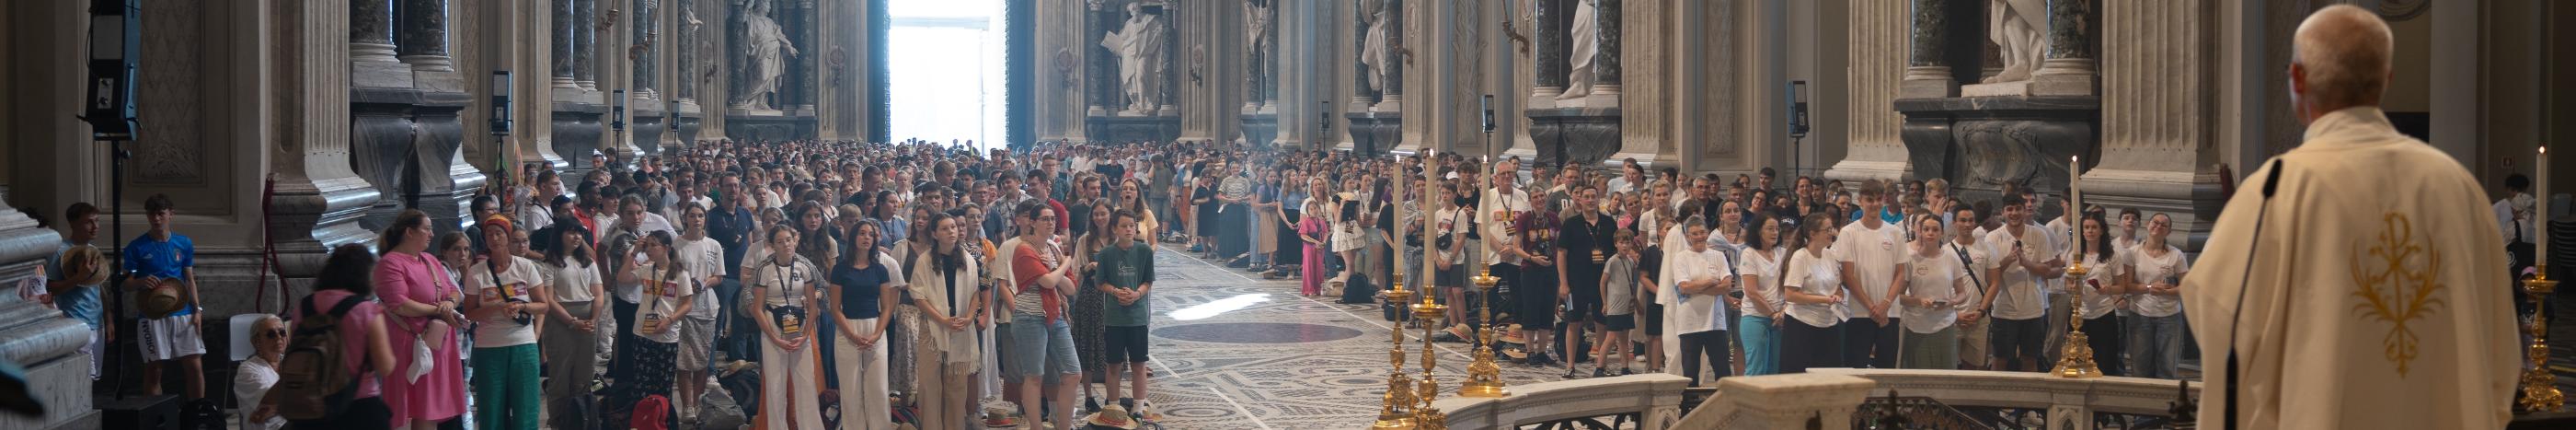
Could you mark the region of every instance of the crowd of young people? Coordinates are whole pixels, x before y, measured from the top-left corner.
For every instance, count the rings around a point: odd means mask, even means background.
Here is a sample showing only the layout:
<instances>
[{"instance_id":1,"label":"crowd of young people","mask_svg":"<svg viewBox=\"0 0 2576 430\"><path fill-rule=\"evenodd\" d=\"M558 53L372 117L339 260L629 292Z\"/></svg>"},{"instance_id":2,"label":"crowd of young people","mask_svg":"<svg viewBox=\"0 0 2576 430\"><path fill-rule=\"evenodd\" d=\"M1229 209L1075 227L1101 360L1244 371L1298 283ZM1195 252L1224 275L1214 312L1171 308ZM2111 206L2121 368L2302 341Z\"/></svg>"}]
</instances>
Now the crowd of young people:
<instances>
[{"instance_id":1,"label":"crowd of young people","mask_svg":"<svg viewBox=\"0 0 2576 430\"><path fill-rule=\"evenodd\" d=\"M242 409L299 428L434 428L466 420L487 428L537 428L541 410L587 419L548 400L594 396L602 417L667 417L668 424L696 424L711 385L720 385L766 428L949 428L1083 422L1114 427L1160 416L1146 397L1155 250L1168 246L1275 279L1298 278L1300 294L1366 304L1391 281L1419 287L1450 305L1443 341L1463 342L1491 308L1511 361L1595 377L1648 371L1757 375L1830 367L2046 370L2069 318L2080 318L2107 373L2172 379L2181 349L2177 283L2190 265L2173 244L2171 216L2091 208L2041 224L2039 195L2010 185L1993 201L1962 202L1945 182L1824 181L1799 176L1791 187L1774 187L1774 174L1687 177L1628 161L1614 169L1529 166L1517 158L1377 157L1198 144L1043 145L989 152L929 143L792 142L751 144L716 141L625 162L601 153L574 179L537 163L472 202L470 225L447 229L416 210L394 216L374 246L333 249L307 307L294 307L264 349L331 332L356 389L324 414L295 403ZM175 207L159 195L145 203L153 227L121 252L130 290L169 297L139 325L148 372L176 365L198 375L192 243L167 227ZM49 265L57 284L97 283L98 263L75 259ZM66 251L95 237L96 208L76 204L65 218L87 234L63 243ZM70 294L65 310L97 315L95 299ZM1481 274L1502 279L1494 290L1468 282ZM2078 280L2065 274L2074 260L2093 270ZM288 353L263 365L293 364Z\"/></svg>"}]
</instances>

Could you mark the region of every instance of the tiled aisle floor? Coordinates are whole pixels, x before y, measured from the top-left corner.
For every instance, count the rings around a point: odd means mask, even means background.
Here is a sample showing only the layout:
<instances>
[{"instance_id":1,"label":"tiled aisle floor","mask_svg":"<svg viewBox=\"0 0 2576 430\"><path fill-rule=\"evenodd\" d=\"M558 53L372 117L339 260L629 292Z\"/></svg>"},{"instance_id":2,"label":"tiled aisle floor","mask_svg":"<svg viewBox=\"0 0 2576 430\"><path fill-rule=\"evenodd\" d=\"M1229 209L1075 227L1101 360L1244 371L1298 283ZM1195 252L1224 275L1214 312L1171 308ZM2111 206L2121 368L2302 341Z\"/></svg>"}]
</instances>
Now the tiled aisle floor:
<instances>
[{"instance_id":1,"label":"tiled aisle floor","mask_svg":"<svg viewBox=\"0 0 2576 430\"><path fill-rule=\"evenodd\" d=\"M1157 366L1151 397L1164 414L1166 429L1364 429L1375 416L1388 372L1389 325L1374 305L1341 305L1299 297L1295 280L1265 281L1240 269L1225 269L1168 249L1158 254L1151 353ZM1439 343L1438 376L1449 397L1462 379L1473 347L1462 343ZM1512 386L1559 379L1545 371L1504 363L1504 381ZM1407 370L1419 375L1419 330L1407 332Z\"/></svg>"}]
</instances>

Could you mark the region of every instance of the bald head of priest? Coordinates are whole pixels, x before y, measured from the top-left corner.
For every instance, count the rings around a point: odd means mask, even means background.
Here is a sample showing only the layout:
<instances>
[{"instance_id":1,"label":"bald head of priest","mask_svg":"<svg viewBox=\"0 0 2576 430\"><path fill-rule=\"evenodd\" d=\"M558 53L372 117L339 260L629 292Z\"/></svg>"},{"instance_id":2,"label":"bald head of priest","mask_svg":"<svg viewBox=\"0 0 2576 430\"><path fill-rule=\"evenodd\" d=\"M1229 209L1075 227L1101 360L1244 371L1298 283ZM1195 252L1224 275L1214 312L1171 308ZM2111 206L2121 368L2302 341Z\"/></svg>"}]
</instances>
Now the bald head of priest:
<instances>
[{"instance_id":1,"label":"bald head of priest","mask_svg":"<svg viewBox=\"0 0 2576 430\"><path fill-rule=\"evenodd\" d=\"M2338 5L2319 10L2302 22L2294 36L2291 62L2288 69L2292 104L2302 124L2311 123L2328 113L2355 106L2378 106L2382 96L2393 76L2392 60L2394 44L2390 28L2371 11L2348 5Z\"/></svg>"}]
</instances>

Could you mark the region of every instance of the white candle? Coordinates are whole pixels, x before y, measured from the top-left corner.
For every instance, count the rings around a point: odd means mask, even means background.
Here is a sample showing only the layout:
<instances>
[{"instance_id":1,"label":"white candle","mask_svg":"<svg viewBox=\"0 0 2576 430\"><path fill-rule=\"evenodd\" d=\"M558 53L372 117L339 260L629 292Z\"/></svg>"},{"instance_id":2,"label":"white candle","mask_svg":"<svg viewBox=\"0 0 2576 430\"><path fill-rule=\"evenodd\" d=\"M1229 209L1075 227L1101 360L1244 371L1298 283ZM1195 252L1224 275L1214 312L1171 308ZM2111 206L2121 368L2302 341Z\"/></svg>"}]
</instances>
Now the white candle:
<instances>
[{"instance_id":1,"label":"white candle","mask_svg":"<svg viewBox=\"0 0 2576 430\"><path fill-rule=\"evenodd\" d=\"M2545 267L2548 261L2549 243L2549 213L2551 202L2549 183L2550 169L2546 143L2539 147L2536 163L2537 189L2535 210L2533 219L2536 227L2535 263Z\"/></svg>"},{"instance_id":2,"label":"white candle","mask_svg":"<svg viewBox=\"0 0 2576 430\"><path fill-rule=\"evenodd\" d=\"M2070 157L2070 206L2068 210L2068 220L2073 234L2077 239L2075 243L2078 251L2074 254L2080 256L2085 248L2081 231L2081 226L2083 211L2080 183L2081 170L2080 155Z\"/></svg>"}]
</instances>

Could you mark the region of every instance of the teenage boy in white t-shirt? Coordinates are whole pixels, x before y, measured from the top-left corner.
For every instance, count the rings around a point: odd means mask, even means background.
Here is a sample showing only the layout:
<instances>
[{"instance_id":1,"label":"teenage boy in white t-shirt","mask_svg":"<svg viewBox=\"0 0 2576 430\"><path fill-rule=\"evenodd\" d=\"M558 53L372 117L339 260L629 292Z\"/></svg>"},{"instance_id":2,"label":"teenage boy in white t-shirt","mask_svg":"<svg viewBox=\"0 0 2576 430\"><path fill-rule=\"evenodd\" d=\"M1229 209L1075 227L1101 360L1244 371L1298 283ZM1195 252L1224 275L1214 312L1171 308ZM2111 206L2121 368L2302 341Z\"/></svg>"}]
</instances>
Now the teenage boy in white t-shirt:
<instances>
[{"instance_id":1,"label":"teenage boy in white t-shirt","mask_svg":"<svg viewBox=\"0 0 2576 430\"><path fill-rule=\"evenodd\" d=\"M2047 331L2042 283L2062 275L2065 264L2045 229L2030 220L2030 204L2017 194L2005 194L2000 205L2004 225L1984 237L1983 241L1993 258L1982 269L1987 272L1986 280L1992 287L1980 309L1992 317L1990 337L1995 370L2034 371L2041 366L2042 349Z\"/></svg>"},{"instance_id":2,"label":"teenage boy in white t-shirt","mask_svg":"<svg viewBox=\"0 0 2576 430\"><path fill-rule=\"evenodd\" d=\"M1902 228L1874 216L1863 216L1857 221L1843 227L1831 249L1850 290L1853 308L1844 326L1843 364L1853 367L1895 368L1899 335L1894 292L1904 290L1907 260L1904 256ZM1883 210L1887 187L1882 181L1863 181L1857 203L1864 214L1876 214Z\"/></svg>"}]
</instances>

